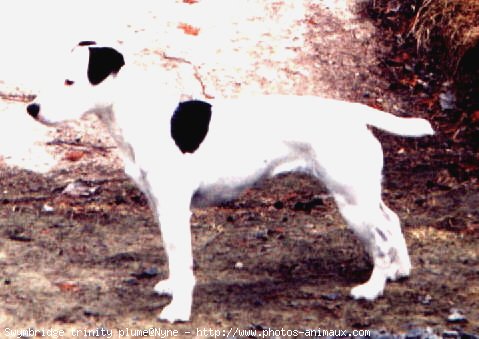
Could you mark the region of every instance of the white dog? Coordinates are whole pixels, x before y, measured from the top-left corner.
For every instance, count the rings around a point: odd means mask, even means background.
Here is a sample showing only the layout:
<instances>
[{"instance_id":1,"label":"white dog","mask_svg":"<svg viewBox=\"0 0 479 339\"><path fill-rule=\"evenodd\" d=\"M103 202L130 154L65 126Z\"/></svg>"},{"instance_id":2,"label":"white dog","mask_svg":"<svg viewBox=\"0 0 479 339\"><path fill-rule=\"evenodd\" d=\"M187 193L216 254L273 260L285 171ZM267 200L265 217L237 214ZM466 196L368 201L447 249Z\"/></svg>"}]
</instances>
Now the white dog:
<instances>
[{"instance_id":1,"label":"white dog","mask_svg":"<svg viewBox=\"0 0 479 339\"><path fill-rule=\"evenodd\" d=\"M158 293L172 295L171 303L162 310L159 318L172 322L189 320L195 283L190 228L190 205L193 194L198 193L213 200L229 199L262 178L286 171L300 171L309 173L323 182L334 198L347 224L363 242L375 265L368 281L352 289L351 294L354 298L374 299L383 293L386 281L410 275L411 265L398 217L381 199L381 187L383 156L381 145L368 128L369 125L398 135L416 137L434 134L432 127L426 120L417 118L402 118L359 104L308 96L260 96L251 98L180 101L179 96L166 86L154 86L136 73L129 73L122 54L110 47L102 47L91 41L83 41L73 49L75 63L71 74L65 74L57 90L39 97L25 108L31 116L44 124L53 125L65 120L78 118L85 113L94 113L106 124L124 157L126 173L131 176L148 198L160 223L163 241L169 260L169 278L158 283L154 288Z\"/></svg>"}]
</instances>

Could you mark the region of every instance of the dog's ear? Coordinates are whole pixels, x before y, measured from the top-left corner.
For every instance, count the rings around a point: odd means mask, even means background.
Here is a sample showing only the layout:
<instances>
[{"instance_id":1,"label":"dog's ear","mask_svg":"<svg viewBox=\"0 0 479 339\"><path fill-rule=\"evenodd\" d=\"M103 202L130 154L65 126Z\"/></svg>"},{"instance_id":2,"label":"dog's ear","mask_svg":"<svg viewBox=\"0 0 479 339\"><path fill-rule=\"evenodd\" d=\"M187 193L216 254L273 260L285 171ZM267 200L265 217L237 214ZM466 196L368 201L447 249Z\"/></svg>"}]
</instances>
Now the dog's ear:
<instances>
[{"instance_id":1,"label":"dog's ear","mask_svg":"<svg viewBox=\"0 0 479 339\"><path fill-rule=\"evenodd\" d=\"M125 64L123 55L116 50L110 47L89 47L89 60L87 73L89 81L92 85L96 85L100 83L108 77L109 75L118 73L122 66Z\"/></svg>"}]
</instances>

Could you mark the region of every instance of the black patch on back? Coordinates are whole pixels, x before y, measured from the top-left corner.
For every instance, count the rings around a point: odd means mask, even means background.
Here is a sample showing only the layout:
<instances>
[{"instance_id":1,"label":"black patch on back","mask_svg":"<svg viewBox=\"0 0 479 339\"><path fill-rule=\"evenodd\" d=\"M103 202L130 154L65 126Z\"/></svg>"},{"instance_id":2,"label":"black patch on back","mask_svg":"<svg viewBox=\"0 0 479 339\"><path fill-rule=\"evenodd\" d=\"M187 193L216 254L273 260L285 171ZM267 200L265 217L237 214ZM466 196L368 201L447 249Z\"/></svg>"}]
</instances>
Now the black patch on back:
<instances>
[{"instance_id":1,"label":"black patch on back","mask_svg":"<svg viewBox=\"0 0 479 339\"><path fill-rule=\"evenodd\" d=\"M196 151L205 138L208 132L211 115L211 104L197 100L181 102L176 109L171 119L171 136L182 153L192 153Z\"/></svg>"},{"instance_id":2,"label":"black patch on back","mask_svg":"<svg viewBox=\"0 0 479 339\"><path fill-rule=\"evenodd\" d=\"M89 47L89 60L87 73L89 81L92 85L96 85L100 83L108 77L109 75L118 73L118 72L125 63L124 60L123 55L114 49L110 47Z\"/></svg>"}]
</instances>

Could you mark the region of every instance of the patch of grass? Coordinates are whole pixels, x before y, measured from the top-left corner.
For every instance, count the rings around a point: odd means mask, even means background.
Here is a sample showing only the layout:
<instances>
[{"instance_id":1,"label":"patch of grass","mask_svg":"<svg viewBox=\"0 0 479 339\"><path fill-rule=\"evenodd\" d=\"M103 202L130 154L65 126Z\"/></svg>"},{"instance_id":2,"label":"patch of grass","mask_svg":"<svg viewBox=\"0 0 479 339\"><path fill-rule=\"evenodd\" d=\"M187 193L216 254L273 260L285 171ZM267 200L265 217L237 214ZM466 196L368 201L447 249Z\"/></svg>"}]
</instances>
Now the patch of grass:
<instances>
[{"instance_id":1,"label":"patch of grass","mask_svg":"<svg viewBox=\"0 0 479 339\"><path fill-rule=\"evenodd\" d=\"M479 46L479 0L424 0L418 9L411 31L417 41L417 45L419 50L436 53L443 53L444 66L455 73L466 54Z\"/></svg>"}]
</instances>

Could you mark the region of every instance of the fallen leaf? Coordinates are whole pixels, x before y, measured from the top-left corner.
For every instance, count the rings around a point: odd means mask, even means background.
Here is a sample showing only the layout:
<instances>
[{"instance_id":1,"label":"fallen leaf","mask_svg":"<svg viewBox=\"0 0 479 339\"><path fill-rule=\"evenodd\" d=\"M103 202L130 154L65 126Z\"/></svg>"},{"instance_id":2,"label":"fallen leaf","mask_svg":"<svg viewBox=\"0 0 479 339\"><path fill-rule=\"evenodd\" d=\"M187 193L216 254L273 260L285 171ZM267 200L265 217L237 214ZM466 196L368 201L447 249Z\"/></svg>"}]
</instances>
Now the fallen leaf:
<instances>
[{"instance_id":1,"label":"fallen leaf","mask_svg":"<svg viewBox=\"0 0 479 339\"><path fill-rule=\"evenodd\" d=\"M391 58L389 61L395 64L399 65L404 63L409 60L410 60L411 57L410 56L407 52L402 52L402 53L396 56Z\"/></svg>"},{"instance_id":2,"label":"fallen leaf","mask_svg":"<svg viewBox=\"0 0 479 339\"><path fill-rule=\"evenodd\" d=\"M479 110L477 110L473 112L471 117L471 121L474 123L478 123L479 121Z\"/></svg>"},{"instance_id":3,"label":"fallen leaf","mask_svg":"<svg viewBox=\"0 0 479 339\"><path fill-rule=\"evenodd\" d=\"M183 0L183 3L189 4L193 4L198 3L199 0Z\"/></svg>"},{"instance_id":4,"label":"fallen leaf","mask_svg":"<svg viewBox=\"0 0 479 339\"><path fill-rule=\"evenodd\" d=\"M63 292L74 292L79 291L79 287L77 283L75 282L67 281L63 281L65 282L58 282L54 284Z\"/></svg>"},{"instance_id":5,"label":"fallen leaf","mask_svg":"<svg viewBox=\"0 0 479 339\"><path fill-rule=\"evenodd\" d=\"M179 29L183 30L185 34L190 35L197 36L199 33L200 29L191 25L184 23L180 23L178 26Z\"/></svg>"},{"instance_id":6,"label":"fallen leaf","mask_svg":"<svg viewBox=\"0 0 479 339\"><path fill-rule=\"evenodd\" d=\"M85 154L85 152L81 151L71 151L67 153L66 153L64 157L64 159L70 161L74 162L80 160Z\"/></svg>"},{"instance_id":7,"label":"fallen leaf","mask_svg":"<svg viewBox=\"0 0 479 339\"><path fill-rule=\"evenodd\" d=\"M433 108L438 100L438 95L433 95L433 96L426 98L419 99L419 101L420 103L425 105L429 111L430 110L433 109Z\"/></svg>"},{"instance_id":8,"label":"fallen leaf","mask_svg":"<svg viewBox=\"0 0 479 339\"><path fill-rule=\"evenodd\" d=\"M417 75L413 74L412 77L408 78L404 78L399 80L400 83L405 86L410 86L408 87L412 88L416 87L417 84L419 79Z\"/></svg>"},{"instance_id":9,"label":"fallen leaf","mask_svg":"<svg viewBox=\"0 0 479 339\"><path fill-rule=\"evenodd\" d=\"M379 103L375 100L372 99L367 102L366 101L366 105L375 109L384 111L384 107Z\"/></svg>"}]
</instances>

